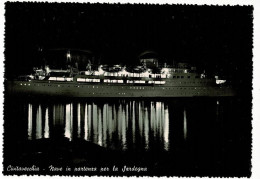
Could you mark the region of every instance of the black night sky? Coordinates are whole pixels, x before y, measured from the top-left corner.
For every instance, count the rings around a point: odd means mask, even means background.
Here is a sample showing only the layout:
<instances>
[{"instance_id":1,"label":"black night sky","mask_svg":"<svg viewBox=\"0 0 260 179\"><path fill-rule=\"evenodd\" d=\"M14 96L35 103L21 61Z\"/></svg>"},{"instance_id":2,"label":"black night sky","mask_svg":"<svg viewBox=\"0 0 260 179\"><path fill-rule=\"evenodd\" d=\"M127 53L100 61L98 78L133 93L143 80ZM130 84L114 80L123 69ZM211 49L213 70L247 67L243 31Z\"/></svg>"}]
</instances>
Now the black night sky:
<instances>
[{"instance_id":1,"label":"black night sky","mask_svg":"<svg viewBox=\"0 0 260 179\"><path fill-rule=\"evenodd\" d=\"M244 82L249 80L248 84L250 83L252 72L252 31L253 27L252 6L212 6L180 5L156 5L90 4L68 3L11 3L6 3L5 52L5 60L6 78L26 72L39 62L40 58L39 51L40 47L44 50L49 49L61 48L91 50L101 58L102 63L115 63L132 64L137 62L139 54L146 50L151 50L157 52L162 62L167 62L172 65L173 60L176 62L188 62L211 71L221 71L225 76L230 76L238 81Z\"/></svg>"}]
</instances>

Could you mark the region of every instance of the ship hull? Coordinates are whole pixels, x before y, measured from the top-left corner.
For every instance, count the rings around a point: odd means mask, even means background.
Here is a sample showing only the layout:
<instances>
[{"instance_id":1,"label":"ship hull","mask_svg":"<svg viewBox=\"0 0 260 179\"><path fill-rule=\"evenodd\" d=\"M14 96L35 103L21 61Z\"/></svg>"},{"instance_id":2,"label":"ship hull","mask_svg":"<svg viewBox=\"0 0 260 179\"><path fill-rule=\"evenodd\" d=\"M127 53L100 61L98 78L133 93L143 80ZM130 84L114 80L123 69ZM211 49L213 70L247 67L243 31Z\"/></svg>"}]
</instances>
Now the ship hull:
<instances>
[{"instance_id":1,"label":"ship hull","mask_svg":"<svg viewBox=\"0 0 260 179\"><path fill-rule=\"evenodd\" d=\"M176 86L158 85L159 86L151 85L146 85L112 84L103 84L99 83L93 84L88 84L73 82L60 82L38 81L8 81L6 85L6 93L12 95L22 95L33 96L37 95L46 96L76 97L82 97L80 98L89 97L121 97L125 98L132 97L192 97L215 97L234 96L235 94L232 88L224 86L179 86L181 85Z\"/></svg>"}]
</instances>

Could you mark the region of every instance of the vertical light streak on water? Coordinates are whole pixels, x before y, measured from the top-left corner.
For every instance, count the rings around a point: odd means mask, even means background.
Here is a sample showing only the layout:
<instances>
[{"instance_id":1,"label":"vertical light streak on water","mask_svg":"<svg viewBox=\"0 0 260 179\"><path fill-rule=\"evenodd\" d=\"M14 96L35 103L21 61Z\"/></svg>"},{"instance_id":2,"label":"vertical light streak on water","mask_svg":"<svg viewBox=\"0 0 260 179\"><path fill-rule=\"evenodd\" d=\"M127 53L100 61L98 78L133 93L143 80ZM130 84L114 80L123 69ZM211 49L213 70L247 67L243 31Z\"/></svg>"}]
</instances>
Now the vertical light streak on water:
<instances>
[{"instance_id":1,"label":"vertical light streak on water","mask_svg":"<svg viewBox=\"0 0 260 179\"><path fill-rule=\"evenodd\" d=\"M65 111L65 135L64 133L65 137L67 137L70 141L72 138L72 104L66 104Z\"/></svg>"},{"instance_id":2,"label":"vertical light streak on water","mask_svg":"<svg viewBox=\"0 0 260 179\"><path fill-rule=\"evenodd\" d=\"M73 103L70 104L71 109L70 116L70 125L71 123L70 128L70 132L71 136L70 140L72 140L73 134Z\"/></svg>"},{"instance_id":3,"label":"vertical light streak on water","mask_svg":"<svg viewBox=\"0 0 260 179\"><path fill-rule=\"evenodd\" d=\"M44 134L44 138L49 138L49 112L48 108L46 108L45 115L45 119Z\"/></svg>"},{"instance_id":4,"label":"vertical light streak on water","mask_svg":"<svg viewBox=\"0 0 260 179\"><path fill-rule=\"evenodd\" d=\"M128 120L129 115L127 114L129 114L128 103L126 103L125 113L126 121L125 120L126 124L126 130L128 130L128 122L129 118Z\"/></svg>"},{"instance_id":5,"label":"vertical light streak on water","mask_svg":"<svg viewBox=\"0 0 260 179\"><path fill-rule=\"evenodd\" d=\"M162 103L161 107L162 106L161 110L162 114L162 119L164 119L164 113L165 109L165 105L162 101L161 105Z\"/></svg>"},{"instance_id":6,"label":"vertical light streak on water","mask_svg":"<svg viewBox=\"0 0 260 179\"><path fill-rule=\"evenodd\" d=\"M116 111L116 107L114 103L112 110L113 112L113 117L112 115L113 119L113 124L112 127L113 125L112 132L117 131L118 125L118 120Z\"/></svg>"},{"instance_id":7,"label":"vertical light streak on water","mask_svg":"<svg viewBox=\"0 0 260 179\"><path fill-rule=\"evenodd\" d=\"M126 114L124 108L122 108L122 144L123 150L127 149L126 140Z\"/></svg>"},{"instance_id":8,"label":"vertical light streak on water","mask_svg":"<svg viewBox=\"0 0 260 179\"><path fill-rule=\"evenodd\" d=\"M156 122L155 117L156 119L156 114L155 109L154 102L151 102L151 106L150 110L151 110L150 116L151 120L151 129L153 132L154 138L156 135L156 131L155 133L156 129Z\"/></svg>"},{"instance_id":9,"label":"vertical light streak on water","mask_svg":"<svg viewBox=\"0 0 260 179\"><path fill-rule=\"evenodd\" d=\"M143 123L143 119L141 107L140 101L138 104L138 117L139 115L138 119L139 125L138 124L140 136L143 137L143 126L144 128Z\"/></svg>"},{"instance_id":10,"label":"vertical light streak on water","mask_svg":"<svg viewBox=\"0 0 260 179\"><path fill-rule=\"evenodd\" d=\"M102 133L103 135L102 128L102 121L101 110L99 106L98 109L98 144L101 146L103 146L103 136Z\"/></svg>"},{"instance_id":11,"label":"vertical light streak on water","mask_svg":"<svg viewBox=\"0 0 260 179\"><path fill-rule=\"evenodd\" d=\"M98 121L97 106L93 103L92 102L93 110L93 134L94 134L93 139L94 141L92 142L97 143L98 143Z\"/></svg>"},{"instance_id":12,"label":"vertical light streak on water","mask_svg":"<svg viewBox=\"0 0 260 179\"><path fill-rule=\"evenodd\" d=\"M163 140L164 132L164 125L165 121L164 114L164 104L165 103L161 102L161 108L160 112L161 110L160 121L160 135Z\"/></svg>"},{"instance_id":13,"label":"vertical light streak on water","mask_svg":"<svg viewBox=\"0 0 260 179\"><path fill-rule=\"evenodd\" d=\"M119 103L118 111L117 115L115 116L117 116L116 119L118 126L117 124L118 137L119 141L123 142L122 141L122 113L121 109L122 105L120 104Z\"/></svg>"},{"instance_id":14,"label":"vertical light streak on water","mask_svg":"<svg viewBox=\"0 0 260 179\"><path fill-rule=\"evenodd\" d=\"M42 112L41 105L39 105L37 110L36 117L36 139L38 139L42 138Z\"/></svg>"},{"instance_id":15,"label":"vertical light streak on water","mask_svg":"<svg viewBox=\"0 0 260 179\"><path fill-rule=\"evenodd\" d=\"M160 135L160 131L161 125L160 127L161 119L161 102L156 102L156 131L157 135L161 136Z\"/></svg>"},{"instance_id":16,"label":"vertical light streak on water","mask_svg":"<svg viewBox=\"0 0 260 179\"><path fill-rule=\"evenodd\" d=\"M145 108L144 121L144 128L145 142L145 148L148 149L149 149L149 125L148 112L147 108Z\"/></svg>"},{"instance_id":17,"label":"vertical light streak on water","mask_svg":"<svg viewBox=\"0 0 260 179\"><path fill-rule=\"evenodd\" d=\"M28 104L28 139L31 140L32 138L32 104Z\"/></svg>"},{"instance_id":18,"label":"vertical light streak on water","mask_svg":"<svg viewBox=\"0 0 260 179\"><path fill-rule=\"evenodd\" d=\"M88 132L89 134L88 125L88 105L86 102L85 106L85 110L84 121L84 139L87 140L88 140Z\"/></svg>"},{"instance_id":19,"label":"vertical light streak on water","mask_svg":"<svg viewBox=\"0 0 260 179\"><path fill-rule=\"evenodd\" d=\"M186 113L186 109L184 109L184 126L183 124L184 130L183 128L184 134L184 138L186 141L187 135L187 122Z\"/></svg>"},{"instance_id":20,"label":"vertical light streak on water","mask_svg":"<svg viewBox=\"0 0 260 179\"><path fill-rule=\"evenodd\" d=\"M135 130L136 132L135 125L135 101L133 101L131 107L132 112L131 110L132 114L132 128L133 142L135 145L136 139L136 135Z\"/></svg>"},{"instance_id":21,"label":"vertical light streak on water","mask_svg":"<svg viewBox=\"0 0 260 179\"><path fill-rule=\"evenodd\" d=\"M112 141L113 129L113 122L112 113L113 113L112 109L113 109L111 105L108 105L107 115L108 125L108 129L109 141Z\"/></svg>"},{"instance_id":22,"label":"vertical light streak on water","mask_svg":"<svg viewBox=\"0 0 260 179\"><path fill-rule=\"evenodd\" d=\"M80 138L81 130L81 122L80 109L80 103L78 103L77 108L77 130L78 138Z\"/></svg>"},{"instance_id":23,"label":"vertical light streak on water","mask_svg":"<svg viewBox=\"0 0 260 179\"><path fill-rule=\"evenodd\" d=\"M104 103L103 110L103 136L104 146L107 147L107 143L104 141L107 141L107 124L108 126L107 121L107 106L109 105L105 104Z\"/></svg>"},{"instance_id":24,"label":"vertical light streak on water","mask_svg":"<svg viewBox=\"0 0 260 179\"><path fill-rule=\"evenodd\" d=\"M88 113L87 111L88 119L88 129L89 135L88 139L89 141L92 134L93 136L92 125L92 107L90 103L88 106Z\"/></svg>"},{"instance_id":25,"label":"vertical light streak on water","mask_svg":"<svg viewBox=\"0 0 260 179\"><path fill-rule=\"evenodd\" d=\"M163 133L164 141L164 148L167 152L169 149L169 113L167 105L166 108L164 110L164 135Z\"/></svg>"}]
</instances>

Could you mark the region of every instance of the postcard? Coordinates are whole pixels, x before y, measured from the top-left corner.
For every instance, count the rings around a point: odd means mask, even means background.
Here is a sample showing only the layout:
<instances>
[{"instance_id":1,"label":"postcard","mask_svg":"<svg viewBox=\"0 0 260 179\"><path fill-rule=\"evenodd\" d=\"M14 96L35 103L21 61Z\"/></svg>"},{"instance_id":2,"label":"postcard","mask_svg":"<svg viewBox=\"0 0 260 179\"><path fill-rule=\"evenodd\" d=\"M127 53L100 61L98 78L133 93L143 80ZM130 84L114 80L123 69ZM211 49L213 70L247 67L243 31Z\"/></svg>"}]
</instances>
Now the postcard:
<instances>
[{"instance_id":1,"label":"postcard","mask_svg":"<svg viewBox=\"0 0 260 179\"><path fill-rule=\"evenodd\" d=\"M33 175L84 176L149 176L194 177L198 176L217 177L251 177L252 109L253 39L253 6L234 5L236 6L215 5L97 3L5 2L5 43L4 92L3 175L8 176Z\"/></svg>"}]
</instances>

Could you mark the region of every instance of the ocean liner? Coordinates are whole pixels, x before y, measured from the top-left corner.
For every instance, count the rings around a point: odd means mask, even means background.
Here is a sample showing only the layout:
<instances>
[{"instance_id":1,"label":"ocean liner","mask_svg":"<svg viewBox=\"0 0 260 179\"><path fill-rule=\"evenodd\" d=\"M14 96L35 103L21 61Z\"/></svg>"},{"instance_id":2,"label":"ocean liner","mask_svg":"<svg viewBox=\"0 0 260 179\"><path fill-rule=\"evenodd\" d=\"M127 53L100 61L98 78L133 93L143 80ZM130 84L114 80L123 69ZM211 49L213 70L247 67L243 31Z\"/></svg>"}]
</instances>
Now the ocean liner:
<instances>
[{"instance_id":1,"label":"ocean liner","mask_svg":"<svg viewBox=\"0 0 260 179\"><path fill-rule=\"evenodd\" d=\"M84 71L79 70L78 65L70 66L70 65L65 69L55 69L51 68L47 65L41 68L34 68L34 73L30 75L20 76L17 80L7 81L7 93L13 95L22 95L33 96L37 95L48 96L77 97L120 97L124 98L131 97L211 97L234 96L235 92L230 85L226 84L226 80L219 79L218 76L209 77L203 73L198 73L195 67L191 67L185 63L180 63L175 67L165 64L159 67L157 58L142 58L139 66L129 67L118 65L99 65L97 69L93 68L91 62L89 61Z\"/></svg>"}]
</instances>

